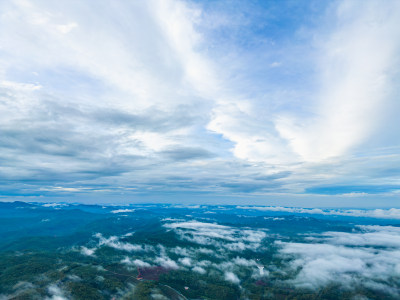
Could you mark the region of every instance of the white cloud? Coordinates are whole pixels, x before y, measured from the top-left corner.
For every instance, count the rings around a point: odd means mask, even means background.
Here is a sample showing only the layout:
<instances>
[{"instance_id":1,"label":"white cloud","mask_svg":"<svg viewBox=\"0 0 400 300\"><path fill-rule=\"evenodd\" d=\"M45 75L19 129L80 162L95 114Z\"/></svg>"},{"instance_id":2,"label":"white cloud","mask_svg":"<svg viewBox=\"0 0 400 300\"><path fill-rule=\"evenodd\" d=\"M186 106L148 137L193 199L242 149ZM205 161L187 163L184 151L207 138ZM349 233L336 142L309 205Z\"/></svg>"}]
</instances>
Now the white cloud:
<instances>
[{"instance_id":1,"label":"white cloud","mask_svg":"<svg viewBox=\"0 0 400 300\"><path fill-rule=\"evenodd\" d=\"M182 239L202 245L207 245L239 252L247 249L256 250L261 246L261 241L267 236L264 230L241 229L223 225L212 223L206 223L193 220L194 221L165 223L163 226L167 228L172 228L178 235Z\"/></svg>"},{"instance_id":2,"label":"white cloud","mask_svg":"<svg viewBox=\"0 0 400 300\"><path fill-rule=\"evenodd\" d=\"M171 269L179 269L179 267L177 263L173 260L166 256L160 256L162 257L158 257L155 259L155 263L157 263L164 267L164 268Z\"/></svg>"},{"instance_id":3,"label":"white cloud","mask_svg":"<svg viewBox=\"0 0 400 300\"><path fill-rule=\"evenodd\" d=\"M139 259L136 259L132 260L128 257L126 257L120 262L122 263L133 266L142 267L148 267L152 266L150 264Z\"/></svg>"},{"instance_id":4,"label":"white cloud","mask_svg":"<svg viewBox=\"0 0 400 300\"><path fill-rule=\"evenodd\" d=\"M68 275L67 277L69 280L77 282L82 280L79 276L72 274L73 275Z\"/></svg>"},{"instance_id":5,"label":"white cloud","mask_svg":"<svg viewBox=\"0 0 400 300\"><path fill-rule=\"evenodd\" d=\"M205 254L209 254L211 255L216 253L213 251L213 250L205 248L200 248L199 247L198 252Z\"/></svg>"},{"instance_id":6,"label":"white cloud","mask_svg":"<svg viewBox=\"0 0 400 300\"><path fill-rule=\"evenodd\" d=\"M205 267L210 266L212 264L211 261L205 260L200 260L202 261L198 261L197 264L198 266Z\"/></svg>"},{"instance_id":7,"label":"white cloud","mask_svg":"<svg viewBox=\"0 0 400 300\"><path fill-rule=\"evenodd\" d=\"M113 210L110 212L115 214L119 213L125 213L129 212L130 213L135 211L135 209L120 209L116 210Z\"/></svg>"},{"instance_id":8,"label":"white cloud","mask_svg":"<svg viewBox=\"0 0 400 300\"><path fill-rule=\"evenodd\" d=\"M379 289L398 296L400 291L389 284L390 281L400 279L400 244L398 243L400 231L398 228L389 226L359 226L360 232L349 233L345 232L327 232L314 238L312 243L275 242L281 247L280 253L285 258L295 258L289 262L289 270L300 270L296 277L289 282L301 287L316 288L335 282L346 288L350 289L358 285L363 285L373 289Z\"/></svg>"},{"instance_id":9,"label":"white cloud","mask_svg":"<svg viewBox=\"0 0 400 300\"><path fill-rule=\"evenodd\" d=\"M61 33L66 34L68 33L75 28L78 27L78 24L74 22L71 22L67 24L57 25L56 27Z\"/></svg>"},{"instance_id":10,"label":"white cloud","mask_svg":"<svg viewBox=\"0 0 400 300\"><path fill-rule=\"evenodd\" d=\"M51 296L44 299L49 300L64 300L68 299L65 295L63 291L57 286L53 284L48 287L48 291Z\"/></svg>"},{"instance_id":11,"label":"white cloud","mask_svg":"<svg viewBox=\"0 0 400 300\"><path fill-rule=\"evenodd\" d=\"M67 204L57 203L46 203L41 205L44 207L59 207L68 206Z\"/></svg>"},{"instance_id":12,"label":"white cloud","mask_svg":"<svg viewBox=\"0 0 400 300\"><path fill-rule=\"evenodd\" d=\"M232 272L225 272L224 276L226 281L229 281L235 284L239 284L240 283L240 279L237 276L237 275Z\"/></svg>"},{"instance_id":13,"label":"white cloud","mask_svg":"<svg viewBox=\"0 0 400 300\"><path fill-rule=\"evenodd\" d=\"M340 157L349 153L371 136L382 121L381 115L396 101L389 95L396 75L394 62L399 59L400 39L397 28L400 26L399 5L396 1L390 1L382 5L381 1L365 1L361 7L357 1L340 1L328 7L325 18L320 19L320 27L308 28L310 37L304 42L308 45L293 44L293 49L284 49L288 52L295 51L295 47L304 47L302 59L313 64L315 75L307 83L311 92L303 93L300 87L294 88L290 85L288 89L295 90L291 95L286 89L286 81L281 82L281 90L275 91L280 99L274 100L275 95L252 84L245 86L249 91L238 90L236 95L217 100L219 105L213 110L213 118L209 124L209 129L221 134L235 144L232 150L236 157L253 161L265 161L286 166L292 162L321 162L333 157ZM248 74L247 80L251 83L258 79ZM297 103L289 97L300 98ZM270 82L262 82L268 87ZM255 51L254 55L263 55ZM272 52L269 47L264 50ZM276 66L276 62L269 65ZM292 71L296 71L294 65Z\"/></svg>"},{"instance_id":14,"label":"white cloud","mask_svg":"<svg viewBox=\"0 0 400 300\"><path fill-rule=\"evenodd\" d=\"M147 245L142 245L132 244L125 242L121 242L117 236L111 236L108 238L104 238L101 233L98 233L94 235L99 239L99 246L103 246L104 245L115 249L120 250L131 252L147 252L154 251L154 247Z\"/></svg>"},{"instance_id":15,"label":"white cloud","mask_svg":"<svg viewBox=\"0 0 400 300\"><path fill-rule=\"evenodd\" d=\"M167 300L169 299L165 296L161 294L153 293L150 295L152 298L152 299L163 300Z\"/></svg>"},{"instance_id":16,"label":"white cloud","mask_svg":"<svg viewBox=\"0 0 400 300\"><path fill-rule=\"evenodd\" d=\"M185 258L181 258L178 260L180 264L184 265L182 266L190 267L192 264L192 260L188 257L183 257Z\"/></svg>"},{"instance_id":17,"label":"white cloud","mask_svg":"<svg viewBox=\"0 0 400 300\"><path fill-rule=\"evenodd\" d=\"M257 269L253 269L253 271L252 278L259 279L264 277L268 277L269 275L269 271L265 269L265 266L261 265L257 265Z\"/></svg>"},{"instance_id":18,"label":"white cloud","mask_svg":"<svg viewBox=\"0 0 400 300\"><path fill-rule=\"evenodd\" d=\"M240 266L251 267L257 266L257 265L256 261L252 260L249 260L241 257L237 257L233 259L233 263Z\"/></svg>"},{"instance_id":19,"label":"white cloud","mask_svg":"<svg viewBox=\"0 0 400 300\"><path fill-rule=\"evenodd\" d=\"M355 246L376 246L387 247L400 248L400 242L399 238L400 234L400 227L386 226L362 226L357 226L362 230L358 233L352 232L353 233L341 232L327 232L322 236L325 236L324 240L330 243L342 245Z\"/></svg>"},{"instance_id":20,"label":"white cloud","mask_svg":"<svg viewBox=\"0 0 400 300\"><path fill-rule=\"evenodd\" d=\"M90 248L92 249L82 246L81 248L81 252L83 255L90 256L94 256L94 254L96 250L96 248Z\"/></svg>"},{"instance_id":21,"label":"white cloud","mask_svg":"<svg viewBox=\"0 0 400 300\"><path fill-rule=\"evenodd\" d=\"M192 268L192 271L195 272L202 274L205 274L206 272L207 271L203 268L199 266L196 266Z\"/></svg>"},{"instance_id":22,"label":"white cloud","mask_svg":"<svg viewBox=\"0 0 400 300\"><path fill-rule=\"evenodd\" d=\"M387 219L400 219L400 209L396 208L384 209L332 209L310 208L282 207L281 206L238 206L235 208L244 209L251 209L263 211L281 212L298 213L312 214L329 215L334 215L354 217L365 217Z\"/></svg>"},{"instance_id":23,"label":"white cloud","mask_svg":"<svg viewBox=\"0 0 400 300\"><path fill-rule=\"evenodd\" d=\"M365 140L373 131L381 120L376 115L391 101L388 97L391 86L391 74L393 70L393 62L399 58L400 36L397 29L400 25L399 2L392 1L386 5L381 5L381 1L367 1L360 7L356 1L341 1L336 9L337 26L327 39L322 36L318 42L321 49L320 67L322 76L321 89L314 111L315 117L307 120L284 118L277 121L277 128L281 135L289 141L294 152L299 154L305 161L319 161L330 157L341 156Z\"/></svg>"}]
</instances>

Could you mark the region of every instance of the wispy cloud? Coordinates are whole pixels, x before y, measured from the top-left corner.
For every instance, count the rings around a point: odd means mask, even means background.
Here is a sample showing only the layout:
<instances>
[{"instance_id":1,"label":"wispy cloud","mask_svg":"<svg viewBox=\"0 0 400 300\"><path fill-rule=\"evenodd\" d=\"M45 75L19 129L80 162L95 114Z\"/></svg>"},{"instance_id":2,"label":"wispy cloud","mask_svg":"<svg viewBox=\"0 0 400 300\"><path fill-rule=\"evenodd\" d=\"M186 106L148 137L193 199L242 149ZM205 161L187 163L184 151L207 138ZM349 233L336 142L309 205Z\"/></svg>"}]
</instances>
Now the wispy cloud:
<instances>
[{"instance_id":1,"label":"wispy cloud","mask_svg":"<svg viewBox=\"0 0 400 300\"><path fill-rule=\"evenodd\" d=\"M98 233L94 236L99 239L99 246L106 246L119 250L130 252L147 252L154 251L153 247L149 245L144 245L132 244L127 242L123 242L119 240L119 237L115 236L111 236L108 238L103 237L102 233Z\"/></svg>"},{"instance_id":2,"label":"wispy cloud","mask_svg":"<svg viewBox=\"0 0 400 300\"><path fill-rule=\"evenodd\" d=\"M218 224L212 223L206 223L193 220L194 221L165 223L163 226L167 228L172 228L178 235L181 239L192 242L197 244L211 246L232 251L241 252L249 249L255 251L261 247L261 243L267 235L264 230L242 229Z\"/></svg>"},{"instance_id":3,"label":"wispy cloud","mask_svg":"<svg viewBox=\"0 0 400 300\"><path fill-rule=\"evenodd\" d=\"M66 296L64 291L56 285L54 284L53 284L48 287L48 291L50 295L50 297L47 297L44 299L49 300L63 300L68 299Z\"/></svg>"},{"instance_id":4,"label":"wispy cloud","mask_svg":"<svg viewBox=\"0 0 400 300\"><path fill-rule=\"evenodd\" d=\"M119 209L115 210L113 210L110 212L116 214L121 213L130 213L135 212L135 209Z\"/></svg>"},{"instance_id":5,"label":"wispy cloud","mask_svg":"<svg viewBox=\"0 0 400 300\"><path fill-rule=\"evenodd\" d=\"M83 255L90 256L94 256L94 254L96 250L96 248L93 248L93 249L82 246L81 248L81 252Z\"/></svg>"}]
</instances>

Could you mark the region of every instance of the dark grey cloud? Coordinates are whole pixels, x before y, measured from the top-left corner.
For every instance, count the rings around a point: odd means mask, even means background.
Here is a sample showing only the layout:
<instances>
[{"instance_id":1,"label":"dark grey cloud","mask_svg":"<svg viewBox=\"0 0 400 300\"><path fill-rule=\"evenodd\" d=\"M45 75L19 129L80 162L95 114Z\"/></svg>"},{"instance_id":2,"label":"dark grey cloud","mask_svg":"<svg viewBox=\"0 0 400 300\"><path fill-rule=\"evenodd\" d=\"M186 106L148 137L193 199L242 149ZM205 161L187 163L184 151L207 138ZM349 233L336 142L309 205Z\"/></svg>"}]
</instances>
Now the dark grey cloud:
<instances>
[{"instance_id":1,"label":"dark grey cloud","mask_svg":"<svg viewBox=\"0 0 400 300\"><path fill-rule=\"evenodd\" d=\"M160 132L167 132L176 129L189 126L193 124L196 117L190 114L190 108L181 107L172 112L166 112L155 109L150 109L138 114L133 114L118 110L99 110L95 111L89 115L89 118L93 118L93 121L100 123L105 123L110 126L125 126L133 130L140 130Z\"/></svg>"},{"instance_id":2,"label":"dark grey cloud","mask_svg":"<svg viewBox=\"0 0 400 300\"><path fill-rule=\"evenodd\" d=\"M216 155L207 150L202 148L196 147L198 148L192 147L183 147L179 146L179 147L170 148L160 152L159 153L163 156L172 160L181 161L195 159L206 159L214 157Z\"/></svg>"},{"instance_id":3,"label":"dark grey cloud","mask_svg":"<svg viewBox=\"0 0 400 300\"><path fill-rule=\"evenodd\" d=\"M220 186L226 188L230 189L232 191L244 193L249 193L259 191L266 191L280 187L280 184L272 182L262 184L255 182L237 182L235 183L221 183Z\"/></svg>"}]
</instances>

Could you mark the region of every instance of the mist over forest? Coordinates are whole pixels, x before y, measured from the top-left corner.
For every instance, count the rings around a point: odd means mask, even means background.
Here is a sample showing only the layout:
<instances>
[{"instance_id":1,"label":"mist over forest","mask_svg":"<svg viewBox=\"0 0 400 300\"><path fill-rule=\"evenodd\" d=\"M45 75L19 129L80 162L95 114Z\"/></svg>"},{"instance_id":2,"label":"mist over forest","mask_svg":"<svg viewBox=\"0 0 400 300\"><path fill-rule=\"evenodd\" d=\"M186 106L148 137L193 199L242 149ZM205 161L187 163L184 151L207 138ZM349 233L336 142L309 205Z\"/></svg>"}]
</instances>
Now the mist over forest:
<instances>
[{"instance_id":1,"label":"mist over forest","mask_svg":"<svg viewBox=\"0 0 400 300\"><path fill-rule=\"evenodd\" d=\"M0 264L2 271L0 278L0 299L240 299L397 299L400 295L400 218L381 218L362 216L322 214L307 210L300 212L287 212L282 208L267 207L211 206L154 205L106 206L50 203L42 204L14 202L0 204L0 221L2 225L0 233Z\"/></svg>"}]
</instances>

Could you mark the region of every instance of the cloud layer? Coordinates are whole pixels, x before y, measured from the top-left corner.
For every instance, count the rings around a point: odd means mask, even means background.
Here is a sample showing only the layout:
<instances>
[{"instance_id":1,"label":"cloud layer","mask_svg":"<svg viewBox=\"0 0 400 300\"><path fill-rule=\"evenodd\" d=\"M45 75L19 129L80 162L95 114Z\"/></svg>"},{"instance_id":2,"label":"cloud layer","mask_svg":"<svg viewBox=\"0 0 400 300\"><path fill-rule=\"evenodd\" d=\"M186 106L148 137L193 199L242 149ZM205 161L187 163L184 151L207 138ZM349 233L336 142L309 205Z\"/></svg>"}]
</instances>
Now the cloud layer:
<instances>
[{"instance_id":1,"label":"cloud layer","mask_svg":"<svg viewBox=\"0 0 400 300\"><path fill-rule=\"evenodd\" d=\"M247 195L259 199L286 199L300 195L322 195L318 201L328 198L343 203L372 194L374 199L385 199L387 205L394 205L399 190L398 111L398 66L400 55L400 9L398 1L364 1L362 5L355 1L337 1L320 4L265 3L249 4L238 1L236 11L229 0L214 4L193 1L159 0L109 3L102 1L95 7L89 4L66 1L57 2L18 0L1 3L0 28L0 172L2 197L8 200L18 197L33 199L72 197L80 201L180 201L184 199L227 199Z\"/></svg>"},{"instance_id":2,"label":"cloud layer","mask_svg":"<svg viewBox=\"0 0 400 300\"><path fill-rule=\"evenodd\" d=\"M332 209L310 208L296 208L290 207L268 206L263 207L257 206L239 206L236 208L242 209L266 211L275 212L283 212L301 214L306 214L329 215L336 216L359 217L366 217L382 219L400 219L400 209L393 208L389 209L372 209L368 210L366 209L362 210L358 209Z\"/></svg>"},{"instance_id":3,"label":"cloud layer","mask_svg":"<svg viewBox=\"0 0 400 300\"><path fill-rule=\"evenodd\" d=\"M343 288L351 289L363 286L372 290L384 292L399 297L400 291L391 285L392 280L398 280L400 273L400 245L396 242L399 238L399 228L388 226L359 226L358 231L353 233L339 232L327 232L320 236L310 237L311 243L276 242L281 248L281 255L294 258L289 264L289 269L299 270L292 283L301 287L314 289L332 283L339 283Z\"/></svg>"}]
</instances>

